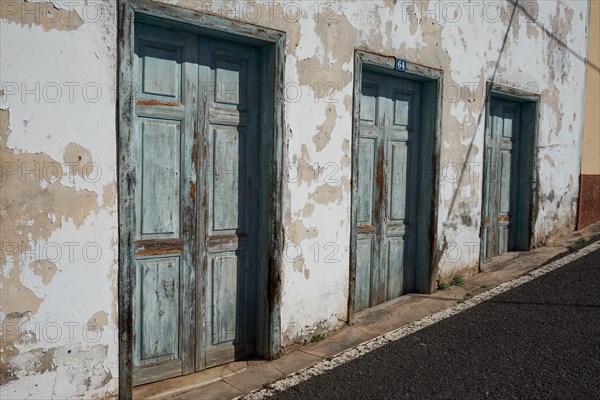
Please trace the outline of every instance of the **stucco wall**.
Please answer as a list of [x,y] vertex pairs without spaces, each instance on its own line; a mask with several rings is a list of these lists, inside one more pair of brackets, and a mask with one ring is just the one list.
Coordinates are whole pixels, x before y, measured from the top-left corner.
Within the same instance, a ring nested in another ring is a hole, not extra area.
[[[444,71],[438,224],[439,279],[473,272],[478,263],[484,128],[483,117],[485,84],[488,80],[541,94],[537,165],[539,188],[534,240],[538,246],[574,228],[580,167],[586,41],[587,1],[523,1],[509,29],[512,6],[507,1],[467,2],[406,1],[280,2],[207,2],[187,0],[159,0],[165,3],[212,13],[287,32],[284,162],[288,177],[284,179],[283,216],[286,253],[283,274],[281,324],[284,347],[321,332],[332,330],[346,324],[349,269],[353,60],[355,48],[396,57]],[[2,324],[2,398],[47,397],[50,388],[55,397],[109,395],[115,392],[118,373],[115,333],[117,317],[117,203],[115,181],[116,140],[115,136],[116,18],[112,1],[64,1],[42,2],[53,12],[73,10],[62,14],[67,21],[44,22],[44,11],[25,16],[5,7],[9,3],[24,11],[32,2],[2,0],[3,11],[0,29],[2,98],[0,102],[2,163]],[[22,329],[9,336],[16,323],[33,331],[33,336]],[[50,243],[61,251],[61,257],[48,255]],[[56,325],[62,330],[57,341],[49,333]],[[58,101],[54,101],[56,88],[63,89]],[[74,340],[69,338],[69,326],[74,325]],[[97,342],[84,336],[98,333]],[[91,6],[101,9],[98,17]]]
[[1,285],[0,394],[1,399],[88,397],[97,398],[116,393],[118,375],[116,330],[117,318],[117,193],[115,181],[116,147],[115,111],[116,45],[116,7],[109,1],[68,1],[34,2],[2,0],[0,34],[0,77],[2,93],[0,100],[1,207],[2,281]]

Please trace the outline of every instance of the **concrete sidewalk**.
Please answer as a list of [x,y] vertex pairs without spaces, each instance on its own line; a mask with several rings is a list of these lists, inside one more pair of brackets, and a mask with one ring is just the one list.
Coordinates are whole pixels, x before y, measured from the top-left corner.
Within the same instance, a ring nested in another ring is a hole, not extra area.
[[346,327],[328,336],[321,342],[308,344],[286,354],[274,361],[266,361],[262,360],[237,362],[203,371],[195,374],[134,388],[134,399],[232,399],[269,385],[277,381],[370,340],[451,307],[470,298],[524,275],[556,257],[571,251],[569,247],[582,238],[588,241],[600,234],[600,222],[581,231],[575,232],[545,247],[526,252],[510,253],[485,263],[484,271],[468,279],[460,286],[452,286],[447,289],[430,295],[410,294],[357,314],[355,325]]

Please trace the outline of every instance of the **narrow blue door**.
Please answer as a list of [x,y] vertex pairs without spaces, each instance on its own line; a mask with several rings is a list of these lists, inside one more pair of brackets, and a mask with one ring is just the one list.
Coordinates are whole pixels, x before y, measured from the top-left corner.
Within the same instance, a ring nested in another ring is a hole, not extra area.
[[516,231],[517,225],[514,220],[517,205],[518,161],[519,118],[520,112],[520,104],[498,99],[492,97],[488,119],[486,135],[485,173],[486,179],[484,186],[484,217],[483,242],[482,249],[484,258],[490,258],[515,249]]
[[199,72],[201,107],[200,111],[202,166],[202,190],[199,194],[201,233],[199,240],[200,272],[198,300],[201,305],[198,318],[199,340],[202,345],[198,347],[197,364],[199,369],[229,362],[255,353],[257,317],[257,257],[259,145],[259,117],[260,96],[259,53],[257,48],[220,40],[201,38],[199,44]]
[[421,85],[417,82],[371,72],[364,72],[360,105],[360,117],[357,171],[358,181],[357,197],[353,202],[357,216],[356,237],[356,279],[355,310],[359,311],[395,298],[414,289],[416,268],[415,262],[418,170],[419,162],[419,129]]
[[134,227],[125,227],[133,232],[135,243],[135,289],[133,294],[134,346],[133,356],[134,372],[133,380],[135,385],[180,375],[194,371],[194,321],[189,311],[193,308],[194,279],[196,271],[195,254],[195,212],[194,201],[196,181],[196,169],[194,163],[194,129],[197,119],[197,53],[195,35],[139,24],[135,28],[135,80],[131,88],[135,96],[135,112],[132,119],[134,157],[132,161],[135,171],[134,198],[136,214]]

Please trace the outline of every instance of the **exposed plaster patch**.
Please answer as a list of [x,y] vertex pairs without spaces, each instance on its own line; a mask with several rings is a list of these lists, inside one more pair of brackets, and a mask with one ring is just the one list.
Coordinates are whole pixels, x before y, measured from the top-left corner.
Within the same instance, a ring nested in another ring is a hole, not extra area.
[[315,209],[315,205],[307,202],[302,211],[302,217],[306,218],[310,217],[313,213]]
[[335,106],[331,105],[326,108],[326,118],[322,125],[318,125],[318,133],[313,138],[317,151],[322,151],[327,145],[330,142],[333,129],[334,129],[337,118],[337,111]]
[[[297,248],[303,240],[315,239],[318,235],[318,231],[316,227],[307,228],[301,220],[297,219],[290,224],[287,230],[287,238],[292,244],[292,246]],[[310,272],[306,266],[304,257],[301,253],[296,255],[293,261],[293,270],[296,272],[303,272],[306,279],[310,276]]]
[[[6,314],[13,313],[28,313],[35,314],[42,303],[43,299],[35,294],[33,290],[23,284],[21,280],[21,269],[15,265],[10,271],[8,275],[2,275],[0,280],[1,284],[0,299],[1,311]],[[6,242],[2,244],[6,246]]]
[[546,154],[545,156],[544,154],[544,158],[554,169],[556,165],[552,157],[548,154]]
[[[552,17],[550,25],[552,33],[555,37],[551,37],[547,35],[548,44],[549,66],[550,77],[552,81],[552,84],[556,85],[556,74],[560,74],[562,84],[568,78],[571,66],[571,61],[567,46],[563,44],[568,42],[568,37],[571,33],[573,28],[572,21],[573,23],[574,10],[563,3],[557,1],[556,6],[556,11]],[[563,5],[564,9],[560,7]]]
[[88,331],[94,331],[98,332],[99,330],[101,333],[108,324],[108,314],[104,311],[98,311],[91,316],[86,325]]
[[19,368],[11,366],[11,360],[21,354],[16,346],[34,343],[36,339],[35,333],[21,329],[21,325],[29,319],[30,313],[7,313],[5,319],[1,322],[0,339],[0,385],[4,385],[10,381],[18,379],[17,374]]
[[302,272],[304,268],[305,264],[305,261],[303,256],[301,254],[294,259],[293,266],[293,270],[297,272]]
[[22,370],[27,371],[27,373],[42,373],[51,372],[56,370],[56,365],[54,362],[55,348],[46,349],[36,348],[20,355],[14,358],[13,362],[21,367]]
[[294,220],[288,227],[288,239],[294,243],[299,244],[303,240],[309,239],[313,239],[318,236],[318,231],[316,227],[307,228],[301,220]]
[[330,203],[334,203],[341,204],[346,189],[342,186],[335,186],[328,184],[324,184],[317,187],[315,191],[309,195],[309,199],[314,200],[317,204],[321,204],[325,205]]
[[539,37],[539,30],[536,25],[532,22],[528,22],[530,23],[527,23],[527,30],[526,28],[527,37],[530,39],[538,39]]
[[346,95],[343,102],[345,109],[348,113],[351,113],[353,109],[353,96],[347,95]]
[[337,14],[335,23],[328,22],[324,19],[320,19],[316,25],[315,30],[321,41],[320,47],[326,50],[324,59],[320,60],[318,55],[298,61],[297,66],[299,85],[312,86],[317,82],[322,89],[315,92],[316,97],[321,99],[332,95],[331,91],[339,92],[351,82],[353,77],[351,71],[345,70],[345,65],[352,62],[354,51],[357,41],[357,31],[343,14]]
[[523,5],[525,9],[521,10],[525,17],[525,21],[529,24],[533,24],[539,21],[539,14],[540,6],[538,0],[529,0]]
[[103,186],[102,203],[103,201],[102,207],[107,208],[111,208],[116,205],[117,197],[117,187],[116,183],[110,183]]
[[53,2],[31,2],[27,0],[12,0],[10,1],[3,1],[0,10],[0,18],[6,20],[18,23],[22,25],[30,28],[34,25],[42,27],[47,32],[51,30],[66,31],[76,30],[84,24],[84,21],[75,9],[69,10],[57,7]]
[[[417,31],[419,25],[431,24],[435,23],[435,19],[430,21],[426,14],[430,9],[430,0],[417,0],[415,1],[409,2],[407,6],[406,5],[401,3],[401,6],[404,7],[403,13],[405,12],[410,15],[410,21],[409,30],[411,35],[415,35]],[[396,5],[396,1],[394,1],[393,5]],[[421,17],[417,16],[421,14]],[[387,3],[391,6],[392,4]]]
[[351,167],[352,157],[351,159],[350,140],[348,139],[344,139],[342,143],[342,149],[343,153],[342,158],[340,162],[340,169],[346,169]]
[[64,150],[63,161],[69,167],[71,176],[74,174],[82,177],[83,178],[88,178],[90,173],[94,173],[94,169],[87,168],[93,163],[91,152],[80,145],[75,143],[69,143]]
[[37,260],[30,263],[29,267],[34,273],[42,278],[42,282],[46,285],[50,283],[55,274],[57,270],[56,265],[48,260]]
[[6,332],[8,327],[10,326],[8,320],[2,321],[2,331],[0,335],[0,385],[4,385],[9,382],[17,379],[15,372],[10,366],[10,361],[19,354],[19,352],[15,345],[16,338],[8,338],[4,332]]
[[298,186],[305,185],[309,185],[313,182],[317,180],[324,169],[315,164],[312,164],[310,158],[308,149],[306,144],[301,144],[301,154],[299,159],[295,155],[293,159],[296,167],[295,175],[294,179],[295,179]]
[[[544,116],[549,119],[554,115],[554,129],[548,129],[547,136],[547,143],[553,143],[553,136],[559,137],[563,125],[564,113],[560,104],[559,91],[554,80],[550,80],[550,87],[553,89],[545,89],[541,95],[543,98],[545,105]],[[547,112],[548,107],[552,112],[549,116]]]

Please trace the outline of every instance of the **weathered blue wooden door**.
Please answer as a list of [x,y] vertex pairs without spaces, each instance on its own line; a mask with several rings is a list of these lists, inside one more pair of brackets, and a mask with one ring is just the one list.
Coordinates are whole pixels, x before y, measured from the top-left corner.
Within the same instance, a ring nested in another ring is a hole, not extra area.
[[202,146],[203,162],[202,178],[204,190],[200,193],[201,215],[201,236],[199,240],[201,266],[199,301],[203,305],[198,320],[203,345],[198,347],[197,362],[199,368],[210,367],[255,353],[257,265],[258,190],[259,154],[259,53],[256,48],[213,39],[202,38],[199,45],[200,67]]
[[364,71],[360,104],[360,117],[357,171],[358,181],[357,197],[353,202],[357,216],[356,237],[356,277],[355,310],[359,311],[392,299],[414,289],[416,268],[415,263],[418,170],[419,162],[419,130],[421,85],[417,82]]
[[135,29],[135,113],[132,117],[135,181],[130,183],[134,186],[135,227],[126,227],[135,235],[135,290],[132,294],[134,347],[133,356],[135,385],[181,375],[254,354],[256,345],[257,293],[257,251],[259,148],[259,49],[172,29],[166,29],[139,23]]
[[196,178],[194,128],[197,122],[197,87],[198,73],[196,39],[191,34],[139,24],[136,29],[134,68],[136,79],[132,87],[136,101],[132,122],[134,158],[132,162],[135,170],[134,197],[136,216],[136,227],[127,227],[135,234],[135,289],[133,294],[134,340],[133,362],[134,366],[134,384],[140,384],[188,373],[194,371],[194,331],[193,320],[195,265],[195,194]]
[[515,246],[514,242],[516,237],[515,232],[516,224],[512,219],[515,215],[515,211],[517,195],[518,167],[518,148],[520,107],[518,103],[501,100],[492,97],[486,131],[485,180],[484,187],[484,215],[483,244],[482,249],[484,258],[490,258],[512,250]]

